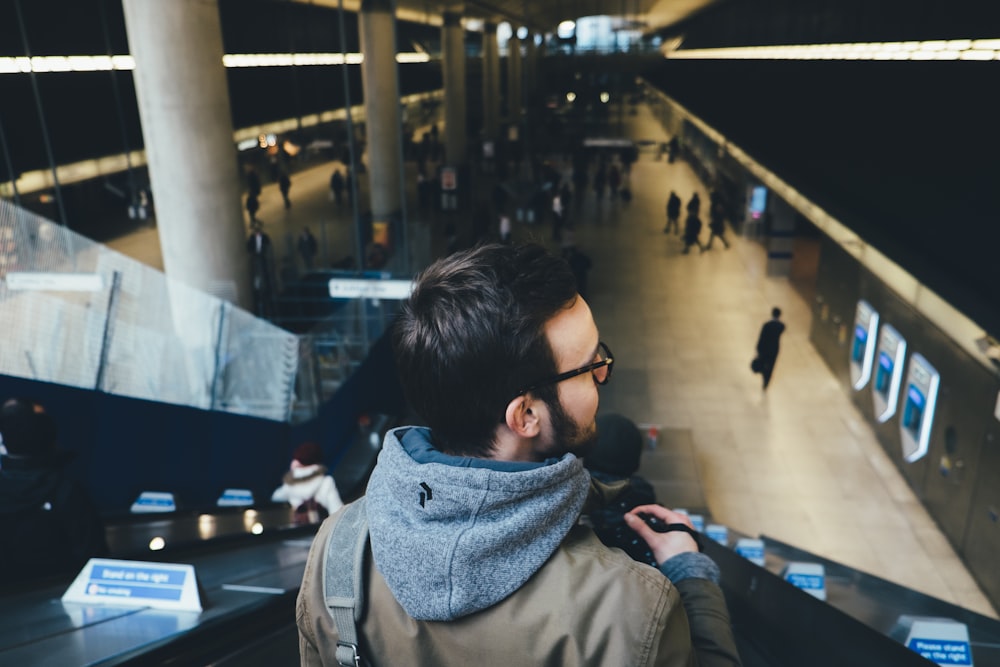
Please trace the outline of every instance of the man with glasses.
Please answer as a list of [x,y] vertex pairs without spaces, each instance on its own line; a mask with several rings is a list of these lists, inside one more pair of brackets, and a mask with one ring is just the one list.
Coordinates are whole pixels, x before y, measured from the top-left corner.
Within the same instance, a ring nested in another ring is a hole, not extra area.
[[[420,274],[393,327],[395,360],[407,399],[428,427],[400,427],[388,433],[364,498],[371,543],[364,579],[364,613],[357,617],[357,641],[343,640],[342,614],[336,624],[326,605],[338,606],[324,582],[339,579],[353,555],[334,538],[343,510],[327,519],[313,543],[296,607],[302,665],[334,665],[338,648],[356,653],[373,665],[479,666],[598,665],[739,665],[716,565],[699,550],[687,517],[656,505],[639,506],[625,520],[651,547],[660,570],[633,560],[622,551],[605,547],[579,519],[586,506],[611,490],[594,484],[580,461],[596,442],[599,387],[613,375],[614,355],[600,337],[587,302],[578,295],[570,267],[537,245],[485,245],[441,259]],[[667,532],[655,532],[639,514],[653,516]]]

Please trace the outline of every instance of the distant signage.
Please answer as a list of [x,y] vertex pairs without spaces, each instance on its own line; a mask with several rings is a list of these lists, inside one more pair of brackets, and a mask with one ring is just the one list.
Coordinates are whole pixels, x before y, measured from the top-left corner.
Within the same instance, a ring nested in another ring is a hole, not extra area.
[[140,494],[136,501],[131,505],[131,513],[163,513],[176,511],[176,504],[172,493],[147,491]]
[[907,643],[908,648],[939,665],[973,665],[969,642],[947,641],[913,638]]
[[738,540],[735,549],[736,553],[756,564],[763,567],[765,563],[764,545],[763,540],[755,538],[742,538]]
[[217,501],[217,506],[221,507],[242,506],[250,506],[254,504],[254,500],[252,492],[247,489],[225,489],[223,493]]
[[337,298],[407,299],[413,288],[412,280],[376,280],[354,279],[331,279],[328,285],[330,298]]
[[912,616],[904,615],[897,622],[897,627],[889,634],[901,638],[900,631],[905,632],[904,646],[939,665],[960,665],[972,667],[973,661],[967,625],[949,618]]
[[728,529],[725,525],[715,524],[709,524],[706,528],[706,533],[709,538],[725,546],[728,545]]
[[79,574],[62,598],[63,602],[143,607],[200,612],[202,608],[198,594],[194,569],[193,565],[154,563],[105,559],[91,559]]
[[784,569],[784,579],[796,587],[821,600],[827,600],[827,593],[825,583],[825,568],[822,564],[806,562],[789,562]]
[[11,272],[6,275],[7,288],[12,291],[101,291],[104,286],[103,277],[99,274],[41,272]]

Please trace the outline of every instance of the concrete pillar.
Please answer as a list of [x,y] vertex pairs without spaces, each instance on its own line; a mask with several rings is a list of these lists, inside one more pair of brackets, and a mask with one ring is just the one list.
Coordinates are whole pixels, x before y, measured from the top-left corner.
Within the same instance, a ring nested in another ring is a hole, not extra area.
[[483,56],[482,69],[483,113],[483,130],[484,138],[488,140],[497,140],[499,132],[499,92],[500,88],[499,67],[499,57],[496,32],[497,27],[495,23],[487,22],[484,25],[482,51]]
[[122,0],[130,50],[136,64],[134,78],[150,176],[165,274],[198,289],[228,298],[247,310],[253,309],[241,198],[241,189],[223,56],[222,38],[217,0]]
[[522,93],[522,62],[520,44],[520,40],[517,36],[517,27],[512,25],[512,34],[507,46],[508,50],[508,116],[511,123],[520,123],[521,119]]
[[466,162],[466,77],[464,31],[461,21],[462,15],[462,6],[453,6],[443,14],[442,33],[442,67],[445,97],[445,155],[447,164],[455,166]]
[[375,221],[384,220],[402,210],[402,186],[401,177],[402,155],[402,135],[396,55],[395,0],[362,0],[360,15],[361,46],[363,55],[362,74],[364,97],[371,211]]

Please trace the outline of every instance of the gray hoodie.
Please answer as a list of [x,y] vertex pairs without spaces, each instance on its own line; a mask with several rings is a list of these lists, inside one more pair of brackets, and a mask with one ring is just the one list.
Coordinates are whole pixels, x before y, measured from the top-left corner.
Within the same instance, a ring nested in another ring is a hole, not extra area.
[[543,463],[506,463],[446,456],[432,449],[427,428],[403,427],[388,432],[366,494],[373,560],[399,604],[413,619],[443,621],[459,618],[490,607],[510,596],[544,565],[579,518],[591,481],[580,460],[571,454]]

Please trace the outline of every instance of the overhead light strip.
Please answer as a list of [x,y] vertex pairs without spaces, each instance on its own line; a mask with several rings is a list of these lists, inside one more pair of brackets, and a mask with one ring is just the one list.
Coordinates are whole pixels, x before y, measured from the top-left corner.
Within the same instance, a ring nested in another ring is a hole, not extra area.
[[758,46],[701,49],[673,49],[675,42],[663,49],[664,56],[669,59],[763,60],[914,60],[918,61],[939,60],[1000,60],[1000,39],[960,39],[952,40],[825,44]]
[[[115,56],[60,56],[0,57],[0,74],[88,72],[117,70],[128,71],[136,69],[133,57],[129,55],[117,55]],[[229,54],[223,56],[223,65],[229,68],[313,66],[327,66],[344,64],[345,57],[348,64],[360,64],[363,60],[363,53],[288,53],[286,54]],[[415,52],[396,53],[396,60],[400,63],[412,63],[427,62],[432,59],[428,54]]]

